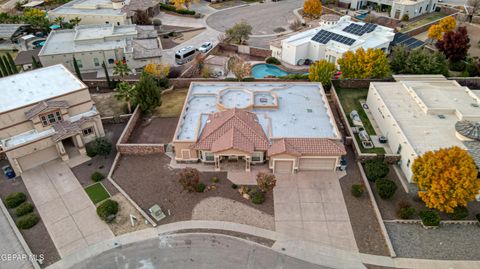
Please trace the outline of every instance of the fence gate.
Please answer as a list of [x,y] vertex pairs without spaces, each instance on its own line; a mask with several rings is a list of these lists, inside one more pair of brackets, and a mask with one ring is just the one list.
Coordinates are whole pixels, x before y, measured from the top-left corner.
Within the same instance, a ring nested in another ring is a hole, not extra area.
[[248,46],[243,45],[239,45],[238,48],[238,53],[243,54],[248,54],[249,56],[250,52],[250,47]]

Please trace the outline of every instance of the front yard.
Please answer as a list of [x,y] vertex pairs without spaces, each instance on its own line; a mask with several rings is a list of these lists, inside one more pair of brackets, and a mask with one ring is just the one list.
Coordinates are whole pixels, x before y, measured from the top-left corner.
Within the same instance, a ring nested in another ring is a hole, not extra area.
[[[255,204],[241,196],[239,192],[227,177],[227,172],[202,172],[200,181],[207,186],[204,192],[186,192],[178,181],[177,175],[180,170],[169,168],[170,158],[163,154],[155,154],[144,156],[122,156],[114,173],[113,178],[144,211],[148,213],[148,209],[156,204],[160,206],[167,217],[158,223],[162,224],[195,219],[208,220],[221,220],[235,222],[273,230],[273,192],[267,192],[264,204]],[[212,181],[213,177],[219,178],[218,182]]]
[[[349,115],[352,110],[357,110],[363,124],[366,132],[370,135],[376,135],[375,130],[372,125],[360,102],[361,100],[365,101],[367,99],[368,89],[347,89],[336,87],[335,90],[338,96],[340,102],[345,113],[346,113],[345,118],[346,117],[350,126],[354,126]],[[357,134],[354,134],[354,136],[360,146],[363,153],[368,153],[385,154],[385,150],[382,148],[377,148],[367,149],[363,148],[359,138]]]
[[96,204],[110,197],[109,193],[107,192],[105,188],[101,182],[97,182],[85,188],[85,191],[94,204]]

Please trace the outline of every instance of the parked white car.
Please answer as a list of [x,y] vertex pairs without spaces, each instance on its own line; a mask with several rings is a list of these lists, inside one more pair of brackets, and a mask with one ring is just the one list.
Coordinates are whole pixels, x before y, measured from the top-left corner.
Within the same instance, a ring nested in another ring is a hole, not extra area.
[[205,53],[212,49],[213,45],[212,42],[206,42],[202,44],[198,49],[200,52]]

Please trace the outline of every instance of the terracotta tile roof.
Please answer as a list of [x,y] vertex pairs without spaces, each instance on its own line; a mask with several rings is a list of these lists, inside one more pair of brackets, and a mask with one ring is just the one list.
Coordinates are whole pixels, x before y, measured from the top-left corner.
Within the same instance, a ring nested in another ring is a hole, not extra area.
[[30,119],[47,109],[54,108],[68,108],[69,104],[65,101],[52,101],[48,100],[46,101],[42,101],[40,102],[31,109],[24,113],[26,114],[27,119]]
[[269,146],[269,142],[260,124],[259,124],[257,116],[253,113],[248,111],[236,109],[232,109],[215,113],[209,116],[208,120],[199,138],[197,143],[192,146],[192,148],[202,150],[211,150],[216,149],[217,152],[223,150],[234,148],[249,152],[253,152],[255,150],[267,150]]
[[270,156],[284,153],[294,155],[294,156],[309,155],[334,156],[345,155],[346,151],[344,146],[341,142],[334,140],[326,138],[284,138],[274,141],[267,153],[269,157]]
[[55,129],[55,133],[52,137],[54,141],[58,141],[71,136],[78,133],[81,133],[82,130],[81,130],[79,122],[61,121],[54,124],[53,125],[54,131]]

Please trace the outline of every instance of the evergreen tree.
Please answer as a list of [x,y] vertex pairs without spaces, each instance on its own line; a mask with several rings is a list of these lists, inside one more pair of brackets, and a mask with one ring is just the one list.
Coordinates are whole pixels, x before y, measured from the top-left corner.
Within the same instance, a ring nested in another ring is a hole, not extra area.
[[14,72],[11,67],[5,55],[3,55],[2,58],[3,63],[9,75],[15,74],[14,73]]
[[149,112],[161,104],[161,97],[160,90],[156,83],[154,79],[150,74],[143,73],[139,81],[135,86],[135,92],[134,101],[140,108],[144,112]]
[[40,63],[36,60],[34,56],[32,56],[32,69],[36,69],[40,67],[41,67],[41,63]]
[[10,75],[4,63],[2,58],[0,56],[0,67],[2,74],[4,77]]
[[16,65],[11,55],[10,54],[10,53],[5,54],[7,55],[7,58],[12,71],[14,72],[12,73],[18,73],[18,70]]
[[109,76],[107,68],[105,62],[103,62],[102,65],[103,68],[105,73],[107,84],[109,88],[112,88],[112,83]]
[[81,74],[77,61],[75,57],[73,57],[73,62],[75,71],[77,75],[80,80],[83,80]]

